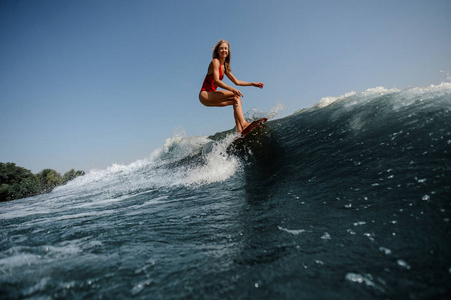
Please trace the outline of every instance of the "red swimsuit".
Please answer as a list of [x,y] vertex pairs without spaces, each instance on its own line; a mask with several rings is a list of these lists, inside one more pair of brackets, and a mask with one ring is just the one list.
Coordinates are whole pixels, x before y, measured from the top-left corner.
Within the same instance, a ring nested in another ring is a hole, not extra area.
[[[209,74],[211,75],[206,75],[205,79],[203,83],[201,91],[206,91],[211,92],[216,91],[217,87],[216,83],[215,85],[214,74]],[[222,72],[221,64],[219,69],[220,77],[221,82],[224,77],[224,75]]]

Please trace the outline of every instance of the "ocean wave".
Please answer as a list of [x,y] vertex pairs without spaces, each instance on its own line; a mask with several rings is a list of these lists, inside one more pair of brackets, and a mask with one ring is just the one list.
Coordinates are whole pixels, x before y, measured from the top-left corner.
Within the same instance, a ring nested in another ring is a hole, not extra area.
[[[323,99],[312,108],[265,124],[258,132],[240,140],[241,147],[231,147],[237,134],[232,130],[205,137],[188,136],[180,129],[147,157],[127,165],[115,164],[104,170],[93,170],[48,194],[1,204],[0,217],[2,224],[0,259],[0,281],[3,294],[9,298],[88,297],[93,293],[107,299],[119,295],[123,298],[192,298],[204,294],[214,298],[267,297],[273,296],[327,298],[334,294],[344,298],[442,298],[451,292],[448,281],[451,260],[448,254],[451,241],[449,222],[451,119],[451,84],[443,83],[437,86],[417,87],[401,90],[380,87]],[[248,117],[258,117],[266,113],[254,110]]]
[[[236,137],[233,131],[226,133],[217,133],[221,137],[212,141],[208,136],[187,136],[183,129],[179,128],[175,131],[173,136],[168,138],[162,146],[154,151],[147,157],[127,165],[115,164],[104,170],[91,170],[84,176],[79,177],[64,186],[56,188],[55,192],[65,193],[75,189],[92,196],[107,195],[112,198],[157,188],[176,186],[199,186],[224,181],[232,177],[241,167],[242,162],[235,155],[227,153],[227,149]],[[323,116],[333,122],[346,122],[350,128],[356,131],[367,130],[381,125],[393,112],[418,104],[417,111],[429,105],[438,106],[448,109],[451,83],[444,82],[426,87],[416,87],[400,90],[396,88],[387,89],[383,87],[370,88],[361,92],[352,91],[337,97],[325,97],[312,107],[295,112],[293,116],[302,112],[310,112],[333,107],[333,111]],[[256,109],[251,109],[245,117],[250,120],[259,118],[263,116],[273,118],[284,108],[283,104],[278,104],[268,114]],[[214,144],[213,151],[205,155],[201,155],[202,149],[208,143]],[[347,121],[339,121],[344,115]],[[416,114],[414,109],[410,114]],[[271,122],[266,123],[271,127]]]

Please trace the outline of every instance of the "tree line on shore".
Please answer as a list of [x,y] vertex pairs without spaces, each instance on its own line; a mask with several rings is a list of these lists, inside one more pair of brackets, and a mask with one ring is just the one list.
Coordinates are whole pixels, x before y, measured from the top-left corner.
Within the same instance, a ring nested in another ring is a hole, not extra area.
[[85,175],[85,171],[76,171],[72,169],[63,175],[52,169],[45,169],[35,175],[29,170],[18,166],[14,163],[9,162],[7,163],[0,163],[0,201],[6,201],[24,198],[50,192],[56,187],[65,184],[69,181],[79,176]]

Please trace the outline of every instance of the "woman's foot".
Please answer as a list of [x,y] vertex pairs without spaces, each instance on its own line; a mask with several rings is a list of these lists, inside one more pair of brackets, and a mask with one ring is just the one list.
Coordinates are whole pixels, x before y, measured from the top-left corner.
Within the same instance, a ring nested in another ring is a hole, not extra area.
[[241,134],[248,126],[252,124],[252,123],[249,122],[245,122],[244,124],[245,125],[241,127],[241,131],[239,127],[238,129],[238,133],[239,133]]

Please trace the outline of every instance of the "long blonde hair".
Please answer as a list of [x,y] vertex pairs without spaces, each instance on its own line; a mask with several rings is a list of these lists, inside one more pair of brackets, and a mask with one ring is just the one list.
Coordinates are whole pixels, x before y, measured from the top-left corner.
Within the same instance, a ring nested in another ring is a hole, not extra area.
[[221,44],[226,43],[228,46],[228,55],[225,60],[224,65],[227,72],[231,72],[230,62],[231,58],[231,55],[230,44],[228,41],[221,39],[216,45],[213,52],[213,59],[218,58],[219,56],[218,51]]

